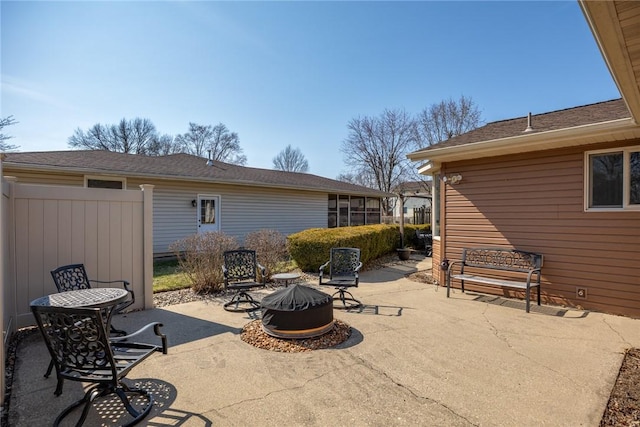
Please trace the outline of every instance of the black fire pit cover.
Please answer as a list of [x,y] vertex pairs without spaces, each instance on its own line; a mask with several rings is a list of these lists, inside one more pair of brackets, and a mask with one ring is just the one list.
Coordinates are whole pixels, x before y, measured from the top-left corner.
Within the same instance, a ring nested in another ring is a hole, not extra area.
[[262,303],[262,323],[264,331],[277,337],[292,338],[310,337],[324,334],[333,327],[333,300],[331,296],[325,293],[303,285],[296,284],[277,291],[263,298]]
[[264,297],[262,301],[262,308],[274,309],[282,311],[296,311],[309,309],[309,308],[325,304],[332,301],[332,297],[325,293],[307,286],[295,284],[294,285],[284,288]]

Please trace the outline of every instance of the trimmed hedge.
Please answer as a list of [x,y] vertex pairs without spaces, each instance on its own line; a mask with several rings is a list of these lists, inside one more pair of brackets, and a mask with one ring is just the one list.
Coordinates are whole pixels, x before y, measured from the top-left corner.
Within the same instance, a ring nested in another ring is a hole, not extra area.
[[[381,256],[394,251],[399,247],[400,241],[399,225],[378,224],[372,225],[331,228],[317,228],[305,230],[288,236],[290,256],[296,263],[301,270],[308,272],[317,272],[320,266],[329,260],[331,247],[356,247],[361,249],[361,260],[364,264]],[[405,225],[405,245],[417,247],[418,243],[415,231],[417,229],[431,228],[427,225]]]

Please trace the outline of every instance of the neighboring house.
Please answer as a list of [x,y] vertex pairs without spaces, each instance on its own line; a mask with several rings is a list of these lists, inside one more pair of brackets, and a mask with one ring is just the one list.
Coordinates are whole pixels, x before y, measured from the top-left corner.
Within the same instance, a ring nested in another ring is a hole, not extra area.
[[394,219],[397,220],[400,216],[402,210],[404,215],[406,223],[416,223],[421,224],[430,222],[431,202],[431,183],[429,179],[422,181],[411,181],[403,183],[394,188],[392,191],[395,195],[401,194],[405,200],[402,204],[397,196],[394,208]]
[[58,151],[54,152],[25,152],[7,153],[3,166],[3,175],[17,177],[18,182],[57,185],[65,185],[119,189],[138,189],[141,184],[154,184],[153,222],[154,252],[155,257],[170,254],[169,246],[175,241],[198,232],[221,231],[238,239],[241,244],[248,233],[262,229],[274,229],[286,235],[310,228],[370,224],[381,223],[381,199],[389,194],[364,187],[309,174],[246,167],[214,161],[209,165],[206,159],[186,154],[177,154],[165,156],[145,156],[104,151]]
[[[569,109],[490,123],[475,130],[410,154],[410,159],[420,163],[421,173],[432,175],[434,182],[434,267],[445,259],[460,259],[462,247],[489,246],[504,246],[543,253],[542,302],[636,317],[640,317],[640,125],[640,53],[640,2],[603,2],[581,1],[581,6],[623,98]],[[477,286],[467,283],[465,287],[499,295],[522,296],[521,292]],[[445,274],[439,270],[438,279],[444,284]]]

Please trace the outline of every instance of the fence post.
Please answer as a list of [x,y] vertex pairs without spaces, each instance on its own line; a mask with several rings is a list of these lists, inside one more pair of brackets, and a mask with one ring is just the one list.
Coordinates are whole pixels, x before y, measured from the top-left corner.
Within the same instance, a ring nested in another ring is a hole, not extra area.
[[153,191],[154,185],[148,184],[143,184],[139,186],[143,192],[143,261],[144,265],[143,269],[144,285],[144,309],[153,309]]
[[5,154],[0,152],[0,282],[2,285],[0,289],[0,324],[2,327],[3,335],[2,346],[0,346],[0,359],[2,364],[0,368],[0,396],[1,400],[0,407],[4,414],[5,386],[5,341],[10,331],[6,330],[4,322],[5,312],[5,290],[9,285],[6,281],[5,269],[7,268],[7,258],[4,252],[6,234],[8,231],[7,223],[4,214],[4,181],[2,169],[2,163],[5,158]]

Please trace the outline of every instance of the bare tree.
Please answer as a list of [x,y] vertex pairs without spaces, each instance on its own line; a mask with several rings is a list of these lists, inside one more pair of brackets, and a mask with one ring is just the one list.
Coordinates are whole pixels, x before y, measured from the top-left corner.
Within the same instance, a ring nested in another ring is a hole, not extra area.
[[132,120],[128,120],[124,118],[118,124],[108,125],[96,124],[90,128],[85,132],[78,128],[68,140],[68,145],[73,148],[93,150],[103,150],[136,154],[147,154],[149,151],[149,146],[159,138],[155,127],[149,119],[136,118]]
[[212,128],[214,134],[211,146],[212,154],[213,159],[238,165],[244,165],[247,163],[247,159],[240,145],[238,134],[230,131],[224,124],[220,123]]
[[147,155],[158,156],[163,156],[177,153],[182,152],[180,145],[177,144],[173,136],[166,134],[162,134],[164,135],[159,136],[150,143],[147,150]]
[[215,126],[207,125],[200,125],[190,121],[188,133],[176,136],[176,143],[180,146],[180,150],[201,157],[205,157],[210,150],[212,160],[242,165],[246,164],[247,159],[242,153],[237,133],[229,131],[227,127],[221,123]]
[[181,151],[201,157],[205,157],[208,146],[213,137],[212,127],[209,125],[199,125],[190,121],[189,126],[189,130],[186,134],[179,135],[174,139],[179,146]]
[[449,99],[432,105],[418,114],[417,122],[418,136],[422,146],[429,146],[477,128],[481,122],[481,113],[471,98],[463,95],[457,100]]
[[376,188],[374,175],[363,169],[360,173],[342,173],[337,176],[336,180],[352,184],[359,185],[371,188]]
[[[389,192],[397,185],[415,174],[406,154],[417,147],[417,135],[415,122],[408,113],[403,110],[386,110],[378,117],[365,117],[353,119],[348,123],[349,135],[342,145],[341,150],[344,155],[345,162],[358,175],[371,177],[372,187],[382,191]],[[384,200],[385,211],[390,211],[392,200]]]
[[308,166],[308,162],[299,148],[293,148],[289,144],[285,149],[280,152],[277,156],[273,158],[273,163],[274,169],[291,172],[307,172],[309,168]]
[[13,118],[13,116],[8,116],[4,118],[0,118],[0,152],[5,151],[9,151],[14,150],[18,148],[18,146],[9,144],[4,141],[8,140],[14,137],[4,133],[4,127],[12,125],[17,123]]

